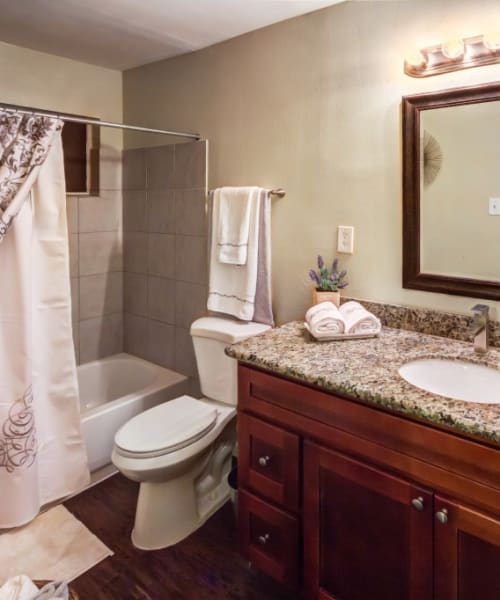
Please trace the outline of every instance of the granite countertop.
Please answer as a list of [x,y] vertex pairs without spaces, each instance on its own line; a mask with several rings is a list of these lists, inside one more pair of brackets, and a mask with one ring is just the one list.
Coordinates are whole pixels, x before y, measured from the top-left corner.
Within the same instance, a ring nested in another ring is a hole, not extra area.
[[309,335],[302,322],[292,322],[262,334],[232,345],[225,350],[228,355],[244,363],[334,392],[436,423],[495,442],[500,443],[500,404],[478,404],[444,398],[417,388],[405,381],[398,373],[399,366],[411,360],[438,357],[472,362],[500,369],[500,350],[490,349],[486,355],[479,355],[473,351],[472,344],[446,338],[399,329],[384,327],[379,337],[361,340],[317,342]]

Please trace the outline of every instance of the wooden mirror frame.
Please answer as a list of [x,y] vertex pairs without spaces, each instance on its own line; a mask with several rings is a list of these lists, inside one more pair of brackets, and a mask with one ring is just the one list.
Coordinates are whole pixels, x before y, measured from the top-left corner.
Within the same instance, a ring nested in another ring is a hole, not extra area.
[[435,92],[406,96],[402,99],[403,137],[403,288],[490,299],[500,300],[500,281],[492,281],[422,273],[420,267],[420,112],[426,110],[500,100],[500,82],[490,84],[452,89]]

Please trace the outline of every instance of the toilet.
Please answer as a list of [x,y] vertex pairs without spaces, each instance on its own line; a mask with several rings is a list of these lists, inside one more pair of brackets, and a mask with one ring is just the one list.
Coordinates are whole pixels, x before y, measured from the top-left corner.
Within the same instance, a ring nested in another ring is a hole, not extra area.
[[198,399],[185,395],[163,403],[136,416],[119,429],[115,436],[112,461],[124,476],[140,483],[132,540],[137,549],[152,550],[167,547],[180,541],[200,527],[231,496],[227,478],[236,441],[237,361],[225,355],[224,349],[228,345],[259,334],[271,328],[267,325],[252,322],[246,323],[215,317],[202,317],[193,323],[190,330],[193,342],[203,398]]

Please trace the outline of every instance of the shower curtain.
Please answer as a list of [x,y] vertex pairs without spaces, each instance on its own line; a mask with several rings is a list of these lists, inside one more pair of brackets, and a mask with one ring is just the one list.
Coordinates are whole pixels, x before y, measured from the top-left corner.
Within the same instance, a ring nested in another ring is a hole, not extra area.
[[16,527],[29,521],[36,516],[41,505],[81,489],[89,480],[85,449],[81,438],[75,361],[72,338],[68,240],[66,216],[64,172],[61,137],[62,123],[53,118],[13,115],[0,111],[0,528]]

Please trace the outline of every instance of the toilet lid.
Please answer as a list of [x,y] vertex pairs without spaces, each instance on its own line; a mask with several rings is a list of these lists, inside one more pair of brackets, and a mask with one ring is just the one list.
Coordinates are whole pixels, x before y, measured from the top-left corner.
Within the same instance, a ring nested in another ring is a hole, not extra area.
[[185,395],[154,407],[134,417],[118,430],[115,436],[115,445],[126,452],[146,456],[157,456],[176,451],[193,443],[202,437],[214,427],[218,412],[216,408],[189,396]]

